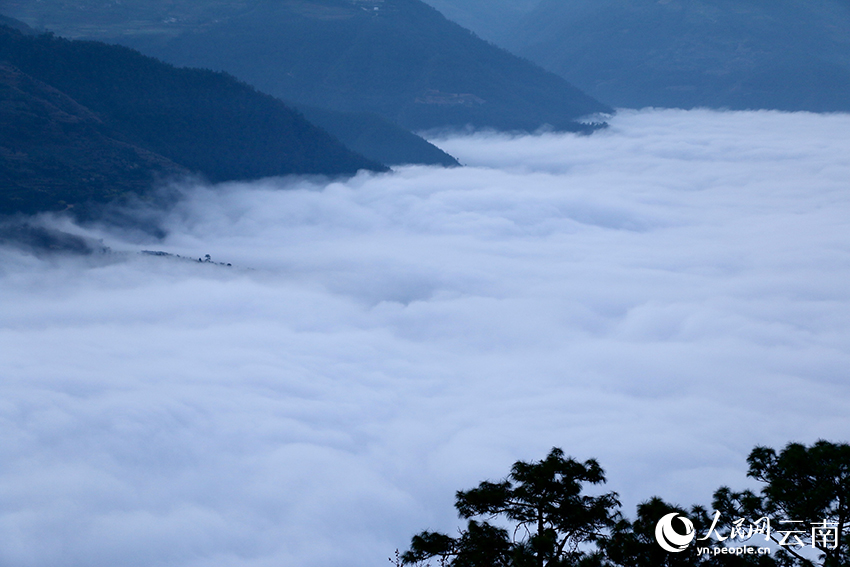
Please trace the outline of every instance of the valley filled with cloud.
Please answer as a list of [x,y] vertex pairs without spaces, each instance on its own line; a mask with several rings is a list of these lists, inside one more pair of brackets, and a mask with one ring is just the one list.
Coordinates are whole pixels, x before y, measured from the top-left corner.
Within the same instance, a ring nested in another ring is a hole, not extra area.
[[363,173],[350,179],[282,178],[246,183],[180,186],[181,200],[170,210],[137,208],[124,214],[157,224],[162,237],[105,224],[77,225],[59,214],[35,222],[102,243],[110,252],[86,255],[34,254],[12,247],[0,248],[0,350],[5,361],[0,403],[0,564],[22,566],[381,566],[423,528],[454,532],[454,492],[506,474],[514,460],[542,459],[553,445],[578,459],[598,458],[630,517],[637,503],[654,495],[682,505],[708,504],[718,486],[748,487],[746,456],[754,446],[849,438],[850,392],[850,114],[647,110],[619,112],[606,129],[589,136],[548,133],[531,136],[478,133],[430,140],[465,164],[463,168],[401,167],[390,173]]

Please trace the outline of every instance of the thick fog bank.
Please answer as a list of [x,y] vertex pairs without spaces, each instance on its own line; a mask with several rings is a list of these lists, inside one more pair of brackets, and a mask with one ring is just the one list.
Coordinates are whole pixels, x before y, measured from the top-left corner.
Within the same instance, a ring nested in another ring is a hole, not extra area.
[[345,183],[275,180],[242,185],[185,188],[186,198],[170,214],[152,213],[168,234],[161,242],[139,231],[77,226],[59,217],[36,221],[110,248],[73,257],[0,247],[0,566],[378,566],[422,528],[454,530],[453,492],[505,474],[516,459],[541,459],[553,445],[580,459],[597,457],[630,516],[636,503],[655,494],[682,504],[708,503],[719,485],[747,486],[745,456],[754,445],[850,439],[850,115],[647,111],[618,114],[608,130],[590,136],[552,135],[519,138],[479,135],[435,141],[469,167],[457,169],[403,168],[392,174],[361,175]]

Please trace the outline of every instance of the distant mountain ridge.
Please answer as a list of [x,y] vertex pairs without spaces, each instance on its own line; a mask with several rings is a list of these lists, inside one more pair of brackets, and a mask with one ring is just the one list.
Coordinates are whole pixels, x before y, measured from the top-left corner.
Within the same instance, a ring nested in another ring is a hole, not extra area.
[[412,130],[470,126],[510,130],[534,130],[545,124],[568,131],[588,128],[575,121],[585,115],[612,111],[609,107],[584,94],[564,80],[494,46],[444,18],[438,11],[418,0],[239,0],[229,3],[201,3],[188,0],[125,0],[105,5],[91,0],[45,0],[21,7],[13,13],[31,24],[44,26],[63,35],[104,39],[122,43],[175,64],[224,70],[277,97],[299,104],[342,111],[372,112]]
[[[593,96],[619,107],[698,107],[830,111],[850,111],[850,2],[846,0],[541,0],[522,17],[504,10],[500,24],[470,19],[472,25],[491,26],[483,32],[503,46],[563,76]],[[477,3],[461,0],[430,0],[460,6],[473,7]],[[492,9],[486,12],[493,19]]]
[[360,156],[278,100],[219,72],[191,69],[179,69],[126,48],[97,42],[68,40],[45,35],[25,35],[20,31],[0,24],[0,155],[2,187],[0,212],[5,213],[55,209],[88,201],[105,201],[127,193],[143,193],[156,177],[197,173],[214,182],[293,174],[351,175],[362,169],[385,172],[387,167]]

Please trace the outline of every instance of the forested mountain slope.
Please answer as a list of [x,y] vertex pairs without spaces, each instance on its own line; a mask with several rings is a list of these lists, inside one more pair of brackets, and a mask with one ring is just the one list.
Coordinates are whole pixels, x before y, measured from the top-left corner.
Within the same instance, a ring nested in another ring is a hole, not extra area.
[[[88,41],[73,41],[45,35],[26,35],[10,27],[0,26],[0,61],[3,65],[0,105],[4,127],[0,136],[0,146],[8,213],[10,190],[20,210],[55,208],[65,203],[108,198],[111,194],[142,189],[155,174],[198,173],[213,181],[244,179],[290,174],[352,174],[360,169],[385,170],[383,166],[350,151],[343,144],[273,97],[263,94],[225,74],[210,71],[176,68],[123,47]],[[51,208],[42,188],[66,186]]]
[[428,4],[437,9],[449,19],[471,30],[484,39],[498,44],[505,34],[510,32],[517,21],[534,8],[541,0],[423,0]]
[[231,3],[190,0],[124,0],[105,4],[99,0],[45,0],[38,3],[21,3],[7,9],[32,25],[42,25],[63,35],[101,38],[131,46],[176,64],[224,70],[262,90],[294,103],[339,110],[374,112],[409,129],[473,126],[506,129],[535,129],[545,124],[564,129],[582,129],[574,120],[584,115],[611,110],[554,74],[547,72],[488,43],[450,21],[419,0],[239,0]]
[[10,65],[0,63],[0,181],[0,215],[18,212],[28,213],[65,208],[76,203],[108,200],[129,193],[143,194],[158,177],[188,175],[188,170],[161,156],[131,144],[117,140],[94,113],[78,104],[66,95]]

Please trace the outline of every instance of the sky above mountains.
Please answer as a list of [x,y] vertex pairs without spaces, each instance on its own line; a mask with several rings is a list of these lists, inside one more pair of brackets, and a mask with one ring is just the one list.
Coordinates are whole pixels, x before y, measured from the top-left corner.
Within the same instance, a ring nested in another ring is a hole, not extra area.
[[[184,187],[185,199],[170,212],[142,209],[123,214],[156,222],[168,235],[161,240],[131,229],[76,225],[49,215],[36,222],[102,241],[115,253],[75,258],[0,248],[0,349],[4,354],[4,379],[0,385],[0,564],[21,565],[165,565],[169,566],[378,565],[422,528],[453,530],[453,492],[503,475],[516,459],[539,459],[555,444],[579,459],[597,457],[630,516],[636,503],[655,494],[680,504],[705,503],[720,484],[747,487],[745,456],[754,445],[848,439],[849,391],[844,376],[850,350],[850,252],[848,248],[850,119],[847,115],[660,111],[620,113],[609,129],[591,136],[553,135],[522,137],[482,134],[436,141],[469,167],[452,169],[409,167],[392,174],[362,174],[346,182],[283,179],[245,184]],[[141,255],[140,250],[159,250],[187,258]],[[205,254],[232,267],[197,262]]]

